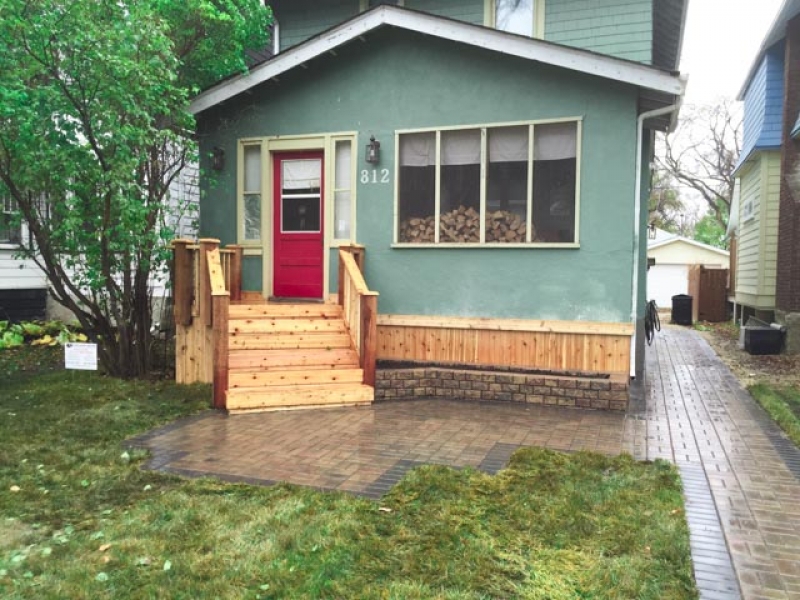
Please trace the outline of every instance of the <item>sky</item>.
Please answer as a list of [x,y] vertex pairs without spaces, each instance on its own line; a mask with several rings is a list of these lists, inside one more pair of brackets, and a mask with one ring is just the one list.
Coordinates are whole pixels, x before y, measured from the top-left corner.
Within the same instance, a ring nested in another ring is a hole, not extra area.
[[738,94],[761,44],[781,5],[782,0],[689,0],[689,5],[680,71],[690,76],[685,100],[686,104],[711,104],[721,98],[734,99]]

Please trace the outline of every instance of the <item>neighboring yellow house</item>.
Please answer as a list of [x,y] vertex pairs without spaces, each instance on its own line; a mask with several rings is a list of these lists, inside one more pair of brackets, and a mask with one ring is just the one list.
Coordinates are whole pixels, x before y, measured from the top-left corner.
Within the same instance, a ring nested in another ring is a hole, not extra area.
[[733,206],[732,219],[736,226],[737,239],[735,304],[749,313],[771,320],[776,304],[776,297],[781,154],[778,149],[753,153],[739,168],[737,175],[740,191],[738,203]]
[[647,286],[647,300],[655,300],[657,305],[662,308],[671,307],[671,298],[675,295],[688,293],[688,280],[690,267],[696,265],[728,269],[730,265],[729,252],[724,250],[677,235],[658,230],[656,238],[648,243],[647,258],[655,261],[648,271]]

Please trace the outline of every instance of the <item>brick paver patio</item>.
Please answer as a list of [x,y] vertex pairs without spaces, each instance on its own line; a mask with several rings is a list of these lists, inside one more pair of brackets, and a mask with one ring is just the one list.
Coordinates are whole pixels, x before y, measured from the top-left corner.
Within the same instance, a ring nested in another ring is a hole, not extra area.
[[609,454],[628,452],[640,459],[664,458],[678,464],[684,483],[696,578],[703,599],[800,599],[800,452],[790,444],[695,331],[665,327],[647,354],[648,372],[646,385],[636,391],[628,415],[528,405],[428,400],[380,403],[368,408],[330,409],[229,416],[212,412],[182,421],[132,440],[130,444],[149,448],[153,454],[148,467],[191,476],[210,475],[225,479],[266,485],[278,481],[380,497],[412,467],[427,463],[476,467],[491,473],[501,469],[517,447],[540,446],[562,451],[589,450]]

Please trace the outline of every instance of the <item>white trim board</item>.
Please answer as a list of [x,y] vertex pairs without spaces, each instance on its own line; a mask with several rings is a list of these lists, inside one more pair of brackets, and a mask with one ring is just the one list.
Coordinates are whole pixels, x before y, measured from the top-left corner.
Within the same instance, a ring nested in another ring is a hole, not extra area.
[[388,5],[382,5],[357,16],[255,67],[247,73],[235,76],[199,94],[190,104],[190,112],[198,114],[309,61],[384,26],[391,26],[500,53],[621,82],[676,96],[683,95],[686,83],[679,75],[641,64],[553,43],[511,34],[468,23],[464,23]]
[[652,243],[648,245],[648,251],[660,248],[679,242],[681,242],[716,253],[722,256],[729,257],[730,255],[729,251],[722,249],[680,236],[676,236],[665,240]]

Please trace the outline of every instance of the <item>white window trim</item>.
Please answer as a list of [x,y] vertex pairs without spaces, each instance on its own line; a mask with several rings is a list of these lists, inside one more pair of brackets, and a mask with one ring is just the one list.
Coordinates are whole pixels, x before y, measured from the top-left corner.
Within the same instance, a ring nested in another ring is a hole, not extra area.
[[[395,130],[395,168],[394,187],[393,234],[391,247],[400,249],[413,248],[560,248],[580,249],[581,164],[582,160],[582,138],[583,116],[529,121],[505,122],[473,125]],[[576,123],[576,166],[574,242],[530,242],[532,230],[533,196],[533,166],[534,136],[535,126],[557,123]],[[516,126],[529,126],[526,234],[526,243],[515,243],[485,242],[487,159],[487,130],[495,128]],[[479,243],[439,243],[439,222],[441,210],[440,194],[441,184],[441,132],[466,129],[481,129],[481,176],[480,204],[481,222]],[[426,133],[434,132],[436,137],[435,190],[434,214],[435,222],[433,243],[417,243],[399,242],[398,237],[399,215],[400,136],[405,134]]]
[[[19,243],[4,239],[0,239],[0,249],[10,249],[17,250],[22,247],[22,241],[24,238],[26,231],[21,222],[17,228],[20,240]],[[13,201],[10,196],[6,197],[0,197],[0,215],[12,215],[15,209]],[[5,222],[5,216],[2,221]]]
[[[533,38],[541,39],[545,39],[545,6],[546,0],[534,0],[533,31]],[[496,28],[496,0],[484,0],[484,26],[494,29]]]

